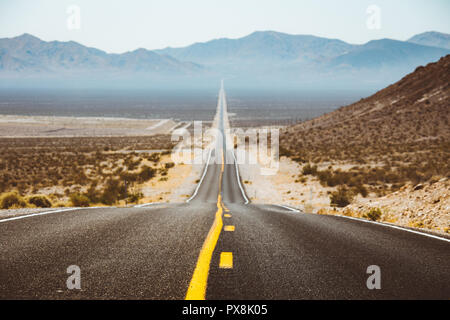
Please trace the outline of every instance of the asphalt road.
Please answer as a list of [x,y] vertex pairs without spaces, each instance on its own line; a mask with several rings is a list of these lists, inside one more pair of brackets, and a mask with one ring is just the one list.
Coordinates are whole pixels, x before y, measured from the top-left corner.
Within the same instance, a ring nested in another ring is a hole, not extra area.
[[[203,178],[195,196],[188,203],[172,204],[158,204],[137,208],[100,208],[84,209],[26,217],[18,220],[0,220],[0,299],[185,299],[377,299],[450,299],[450,242],[445,240],[386,226],[338,217],[306,214],[287,208],[270,205],[255,205],[248,202],[239,182],[233,155],[224,137],[220,147],[213,150]],[[81,290],[66,288],[67,268],[71,265],[78,265],[81,271]],[[381,289],[368,290],[366,283],[368,277],[367,268],[372,265],[379,265],[381,273]],[[225,92],[220,90],[218,106],[218,128],[221,133],[229,124],[225,122],[226,108]]]

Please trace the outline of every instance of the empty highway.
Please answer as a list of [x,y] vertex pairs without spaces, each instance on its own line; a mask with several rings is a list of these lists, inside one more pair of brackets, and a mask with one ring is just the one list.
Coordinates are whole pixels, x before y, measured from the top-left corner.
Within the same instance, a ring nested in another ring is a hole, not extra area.
[[[129,208],[85,208],[20,218],[0,220],[0,299],[7,299],[291,299],[450,299],[450,242],[446,239],[382,225],[340,217],[308,214],[287,207],[250,204],[241,185],[233,150],[224,133],[229,126],[227,114],[225,90],[220,89],[215,125],[222,136],[210,152],[203,176],[193,196],[185,203],[153,205]],[[66,285],[67,268],[72,265],[80,266],[81,289],[69,290]],[[369,276],[367,268],[374,265],[380,268],[380,289],[368,289],[366,282]]]

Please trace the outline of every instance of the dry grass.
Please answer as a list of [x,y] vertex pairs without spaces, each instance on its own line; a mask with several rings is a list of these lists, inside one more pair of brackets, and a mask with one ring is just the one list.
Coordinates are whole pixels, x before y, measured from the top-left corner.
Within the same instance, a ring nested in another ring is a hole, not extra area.
[[[21,196],[28,196],[41,193],[46,194],[51,202],[56,203],[63,201],[68,202],[70,196],[76,202],[76,197],[84,196],[89,199],[90,203],[101,203],[109,205],[128,198],[134,202],[139,196],[139,192],[133,189],[136,184],[145,182],[159,175],[166,175],[171,166],[166,164],[159,164],[159,159],[166,149],[169,153],[173,145],[169,136],[161,135],[149,137],[96,137],[88,138],[84,137],[50,138],[0,138],[0,151],[2,155],[0,162],[0,193],[16,190]],[[136,153],[135,150],[149,151]],[[149,150],[158,150],[154,154]]]

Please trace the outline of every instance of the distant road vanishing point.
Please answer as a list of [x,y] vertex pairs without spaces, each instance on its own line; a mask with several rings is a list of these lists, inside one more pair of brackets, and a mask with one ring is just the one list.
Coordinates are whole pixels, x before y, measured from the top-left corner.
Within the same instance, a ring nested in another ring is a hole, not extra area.
[[[69,209],[0,220],[0,299],[7,299],[243,299],[450,299],[450,240],[406,229],[341,217],[306,214],[290,207],[250,204],[241,183],[233,147],[227,144],[224,130],[229,127],[225,92],[222,85],[219,94],[217,112],[217,128],[223,135],[220,148],[211,149],[202,178],[194,194],[187,203],[165,204],[152,204],[130,208],[85,208]],[[69,276],[67,268],[74,265],[80,268],[81,289],[67,289],[66,282]],[[379,289],[369,287],[371,265],[379,268]]]

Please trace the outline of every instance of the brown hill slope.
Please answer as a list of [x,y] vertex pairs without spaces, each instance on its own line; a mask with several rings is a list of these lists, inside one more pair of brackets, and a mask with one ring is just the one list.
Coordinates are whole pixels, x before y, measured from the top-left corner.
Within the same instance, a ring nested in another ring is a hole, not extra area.
[[280,145],[280,153],[291,157],[298,162],[325,163],[335,164],[344,162],[357,164],[354,168],[345,174],[339,171],[333,171],[332,167],[318,175],[314,167],[312,173],[317,175],[324,184],[354,186],[363,184],[383,189],[396,189],[409,181],[416,183],[427,180],[434,176],[450,176],[450,54],[436,62],[418,68],[398,82],[365,99],[310,121],[288,128],[281,134]]

